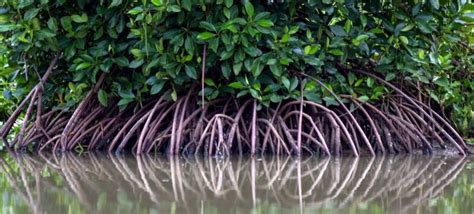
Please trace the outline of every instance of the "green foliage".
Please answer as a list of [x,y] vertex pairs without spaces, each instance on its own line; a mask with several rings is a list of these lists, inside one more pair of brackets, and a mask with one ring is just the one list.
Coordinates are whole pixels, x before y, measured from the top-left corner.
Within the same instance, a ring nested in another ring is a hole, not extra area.
[[[68,109],[76,106],[103,72],[108,73],[104,88],[97,94],[101,105],[117,104],[122,108],[156,94],[161,94],[175,100],[178,95],[185,94],[196,82],[200,82],[204,48],[206,48],[206,74],[204,95],[209,100],[224,96],[253,97],[265,105],[300,96],[299,71],[322,80],[335,94],[351,94],[365,101],[379,101],[390,91],[372,78],[361,76],[340,67],[367,66],[384,76],[386,80],[411,86],[420,84],[420,92],[429,96],[451,113],[451,118],[465,135],[472,135],[474,115],[473,84],[474,4],[463,4],[458,1],[407,1],[301,0],[270,3],[266,1],[200,0],[168,0],[102,1],[80,0],[75,1],[53,0],[7,0],[0,3],[1,50],[5,57],[0,77],[6,83],[1,85],[3,92],[11,90],[9,84],[14,84],[17,98],[23,95],[38,81],[38,74],[42,74],[55,53],[60,51],[63,55],[53,75],[53,80],[47,83],[44,97],[47,106]],[[304,88],[304,95],[307,99],[327,105],[338,105],[334,97],[314,82],[308,81]],[[14,102],[18,99],[4,96],[0,102]]]
[[[6,75],[12,73],[12,69],[8,63],[8,55],[4,52],[0,52],[0,94],[1,92],[0,99],[0,121],[6,121],[5,120],[12,111],[12,109],[15,104],[14,102],[19,95],[21,95],[21,90],[16,90],[16,85],[14,80],[14,76],[9,77],[11,78],[6,78]],[[3,44],[4,39],[3,35],[0,35],[0,50],[5,50],[4,42]],[[3,125],[2,122],[0,122],[0,126]]]

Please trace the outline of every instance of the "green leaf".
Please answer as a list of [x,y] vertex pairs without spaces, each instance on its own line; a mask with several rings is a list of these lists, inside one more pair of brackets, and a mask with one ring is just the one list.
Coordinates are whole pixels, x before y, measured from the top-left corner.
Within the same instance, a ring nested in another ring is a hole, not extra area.
[[360,18],[362,26],[365,28],[365,27],[367,24],[367,17],[365,15],[361,15]]
[[233,5],[233,0],[225,0],[225,5],[228,9],[229,8]]
[[398,24],[397,24],[394,30],[394,35],[397,36],[398,36],[401,30],[405,27],[405,23],[400,23]]
[[309,55],[311,50],[311,46],[309,45],[307,45],[304,49],[304,53],[305,55]]
[[413,24],[409,24],[407,25],[403,28],[401,30],[402,32],[406,32],[409,31],[414,28],[415,25]]
[[212,79],[208,78],[207,79],[206,77],[205,82],[206,85],[216,87],[216,85]]
[[434,83],[438,85],[438,86],[447,87],[449,86],[449,81],[446,77],[443,77],[435,79]]
[[234,24],[230,22],[228,22],[221,26],[222,29],[225,29],[231,31],[233,33],[237,33],[238,31],[238,30],[235,24]]
[[341,50],[339,49],[333,49],[328,52],[331,54],[337,56],[343,56],[344,54],[345,53]]
[[268,60],[266,64],[269,65],[273,65],[277,63],[277,60],[274,58],[272,58]]
[[271,73],[278,77],[281,76],[282,72],[282,70],[281,66],[280,66],[276,64],[268,66],[270,67],[270,71],[273,72]]
[[430,97],[434,99],[436,102],[440,102],[439,97],[437,95],[430,91],[429,93]]
[[261,73],[262,72],[264,67],[260,61],[261,60],[255,60],[252,65],[251,70],[254,77],[258,77]]
[[57,24],[55,19],[51,17],[48,21],[47,24],[49,29],[53,31],[54,32],[56,32],[58,29]]
[[243,63],[241,62],[239,63],[234,63],[233,66],[233,71],[236,76],[239,75],[240,72],[242,68]]
[[136,7],[128,11],[128,14],[135,15],[139,14],[143,12],[143,8],[141,7]]
[[474,11],[474,4],[472,3],[468,3],[464,4],[461,11],[463,12],[468,11]]
[[2,94],[3,94],[3,97],[8,100],[11,100],[12,98],[12,94],[10,90],[6,89],[5,89]]
[[144,60],[134,60],[131,62],[130,63],[128,67],[134,69],[135,69],[141,66],[142,64],[143,66]]
[[460,19],[463,21],[471,24],[474,23],[474,13],[472,12],[468,12],[470,13],[464,13],[461,17]]
[[289,90],[291,86],[291,83],[289,79],[283,76],[282,77],[282,82],[285,88]]
[[87,14],[83,13],[81,16],[77,15],[72,15],[71,18],[74,22],[79,23],[84,23],[88,21],[88,17]]
[[339,104],[335,98],[331,96],[326,96],[328,97],[324,97],[323,100],[325,101],[325,105],[328,106],[329,106],[333,105],[338,106]]
[[192,1],[190,0],[182,0],[181,3],[182,7],[188,11],[191,11],[192,5]]
[[196,70],[193,66],[185,65],[185,71],[188,77],[189,77],[193,79],[197,79],[197,74]]
[[16,29],[16,26],[11,24],[0,24],[0,32],[6,32],[11,31]]
[[314,54],[318,51],[320,50],[321,46],[320,44],[315,44],[317,45],[312,45],[311,48],[311,52],[310,50],[309,54]]
[[420,11],[422,3],[417,3],[413,8],[412,6],[411,12],[412,16],[416,16]]
[[164,4],[163,0],[151,0],[152,4],[158,7],[165,5]]
[[128,59],[127,58],[122,56],[123,57],[114,58],[114,60],[113,60],[118,66],[123,67],[128,67],[129,63]]
[[305,55],[310,55],[314,54],[319,50],[321,46],[318,44],[316,45],[309,45],[305,46],[304,51],[303,51]]
[[101,104],[105,107],[109,106],[108,105],[108,96],[106,92],[104,90],[100,89],[98,92],[98,99]]
[[418,27],[423,33],[428,34],[432,33],[434,29],[433,28],[428,22],[421,20],[417,20],[416,24],[417,24]]
[[134,99],[129,99],[124,98],[120,99],[120,100],[117,105],[120,106],[125,106],[132,102],[133,100]]
[[138,58],[142,58],[143,56],[142,50],[140,49],[138,49],[134,48],[136,49],[131,49],[131,53],[135,56],[134,57]]
[[212,38],[208,40],[207,40],[209,44],[209,46],[208,47],[216,53],[217,53],[217,50],[219,46],[219,38]]
[[168,13],[169,12],[174,12],[176,13],[181,12],[181,8],[177,5],[168,5],[166,9]]
[[150,94],[153,95],[154,95],[160,92],[163,88],[165,84],[165,81],[162,81],[158,82],[159,83],[153,85],[150,91]]
[[390,81],[394,79],[395,79],[396,75],[395,73],[388,73],[385,78],[386,81]]
[[438,10],[440,6],[439,1],[440,0],[430,0],[430,3],[433,8],[437,10]]
[[356,37],[356,38],[352,40],[352,43],[356,46],[358,46],[363,42],[369,38],[369,36],[365,34],[363,34]]
[[370,37],[368,35],[364,34],[357,36],[356,39],[357,41],[361,42],[366,40]]
[[188,53],[192,55],[194,54],[194,45],[193,40],[191,36],[187,36],[189,37],[186,37],[185,42],[185,48]]
[[250,92],[247,90],[243,90],[239,92],[236,97],[238,98],[244,96]]
[[92,64],[86,62],[84,62],[80,64],[76,67],[75,71],[76,69],[76,71],[84,69],[89,68]]
[[201,27],[209,31],[217,32],[216,28],[215,27],[212,23],[205,21],[201,21],[200,24]]
[[409,41],[407,37],[403,36],[400,36],[399,39],[406,45],[408,45]]
[[202,40],[208,40],[214,37],[216,35],[210,32],[201,32],[203,33],[199,33],[197,37],[197,39]]
[[33,8],[31,9],[26,12],[25,11],[24,18],[26,20],[30,20],[35,17],[36,17],[40,10],[40,8]]
[[246,12],[249,17],[253,17],[254,15],[254,8],[250,1],[249,0],[245,0],[244,3],[244,7]]
[[330,26],[331,31],[337,36],[341,36],[342,37],[347,35],[347,34],[342,26],[338,25],[333,25],[335,26]]
[[230,68],[229,63],[224,63],[221,65],[221,69],[223,76],[227,79],[231,78],[230,77],[230,75],[232,71],[231,66]]
[[251,56],[254,57],[260,56],[262,53],[263,52],[259,49],[255,47],[251,46],[250,47],[244,48],[244,51]]
[[370,78],[367,78],[366,82],[367,80],[367,85],[368,87],[372,87],[374,84],[374,79],[369,77]]
[[131,99],[135,98],[135,96],[131,90],[125,90],[127,91],[121,90],[120,89],[118,93],[120,97],[124,98]]
[[358,100],[360,100],[360,101],[365,103],[366,102],[370,99],[368,96],[364,95],[359,97],[358,96]]
[[244,87],[244,85],[240,82],[233,82],[229,84],[229,87],[236,89],[243,89]]
[[359,79],[355,82],[354,86],[357,87],[361,85],[364,81],[364,79]]
[[252,96],[253,97],[257,99],[260,99],[261,98],[258,91],[254,89],[251,88],[249,91],[250,91],[250,93]]
[[298,85],[299,81],[298,82],[298,78],[294,77],[293,78],[291,81],[290,87],[290,91],[294,91]]
[[349,85],[353,85],[356,79],[356,77],[354,73],[353,72],[349,72],[348,79]]
[[113,0],[111,4],[110,3],[109,8],[115,7],[120,5],[122,2],[122,0]]
[[418,76],[418,80],[426,84],[429,84],[430,82],[428,78],[426,76],[422,75],[420,76]]
[[171,92],[171,97],[173,101],[177,101],[177,94],[176,90],[173,89],[172,94]]
[[280,59],[279,62],[280,64],[285,65],[289,65],[289,64],[292,60],[286,57],[284,57]]
[[272,21],[264,19],[257,21],[257,24],[262,27],[272,27],[274,25]]
[[72,21],[70,17],[66,16],[65,16],[61,18],[60,21],[63,28],[67,31],[72,31],[72,23],[71,23]]
[[228,59],[233,56],[234,53],[233,50],[229,50],[231,51],[223,51],[220,55],[220,60],[223,61],[227,60]]
[[[18,2],[19,2],[18,8],[21,9],[26,7],[34,3],[34,0],[23,0],[21,1],[15,1],[16,3],[14,4],[18,4]],[[2,1],[3,4],[6,1]]]

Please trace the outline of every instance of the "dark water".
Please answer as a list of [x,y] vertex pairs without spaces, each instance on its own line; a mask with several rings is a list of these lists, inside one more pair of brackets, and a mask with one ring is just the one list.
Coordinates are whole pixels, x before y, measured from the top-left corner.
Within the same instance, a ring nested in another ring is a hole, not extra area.
[[406,156],[396,156],[369,158],[305,158],[301,159],[276,157],[254,158],[245,157],[220,160],[211,158],[191,159],[146,156],[136,157],[121,157],[85,154],[80,156],[70,155],[54,156],[50,154],[40,155],[13,155],[3,154],[0,158],[0,190],[1,194],[0,213],[216,213],[418,213],[474,213],[474,157]]

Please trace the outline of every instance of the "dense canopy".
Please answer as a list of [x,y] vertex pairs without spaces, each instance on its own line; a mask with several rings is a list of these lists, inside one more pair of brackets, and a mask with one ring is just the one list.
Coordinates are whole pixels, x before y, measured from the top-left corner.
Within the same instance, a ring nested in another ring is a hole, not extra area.
[[[212,153],[212,145],[223,149],[221,142],[236,140],[254,153],[257,146],[264,152],[267,140],[288,142],[286,150],[301,150],[301,140],[316,142],[317,151],[340,151],[340,138],[357,155],[361,149],[359,143],[370,152],[388,150],[392,152],[409,151],[417,147],[424,148],[433,141],[451,141],[459,150],[465,143],[455,130],[467,137],[474,135],[474,83],[473,79],[474,57],[474,5],[460,0],[399,1],[311,0],[279,1],[217,0],[99,0],[3,0],[0,4],[0,89],[4,93],[0,100],[1,120],[7,121],[7,115],[17,115],[1,131],[5,137],[18,116],[26,119],[13,143],[20,148],[38,140],[42,148],[54,145],[67,150],[84,146],[122,150],[129,141],[137,141],[133,149],[140,153],[146,149],[165,147],[160,141],[166,141],[170,151],[183,151],[189,148],[182,141],[195,142],[193,148],[200,149],[201,142],[212,142],[204,145]],[[116,131],[121,139],[94,133],[95,129],[110,123],[119,124]],[[74,119],[50,124],[50,128],[61,126],[58,130],[49,132],[44,123],[51,123],[58,111]],[[312,115],[307,110],[311,105],[332,115],[325,119],[315,111]],[[207,104],[213,108],[208,113],[214,115],[199,118],[199,109]],[[156,132],[136,134],[140,128],[126,122],[131,121]],[[273,114],[281,113],[280,106],[286,107],[282,116],[283,126]],[[339,125],[325,130],[326,124],[336,118]],[[186,124],[197,129],[201,136],[186,131]],[[25,103],[14,113],[15,106],[26,97],[31,104]],[[257,123],[281,124],[259,129]],[[420,131],[404,130],[394,133],[399,125]],[[216,117],[217,106],[224,106],[223,115]],[[382,142],[391,142],[391,134],[400,148]],[[333,131],[340,126],[348,126],[344,132]],[[276,144],[271,151],[285,151]],[[168,121],[167,125],[153,125],[157,122]],[[189,117],[195,117],[198,122],[184,120]],[[301,122],[308,115],[310,123]],[[226,152],[236,145],[229,143]],[[252,106],[245,100],[256,100]],[[406,142],[419,140],[413,146]],[[301,112],[292,116],[292,109]],[[97,144],[80,143],[91,140]],[[380,118],[369,118],[380,113]]]

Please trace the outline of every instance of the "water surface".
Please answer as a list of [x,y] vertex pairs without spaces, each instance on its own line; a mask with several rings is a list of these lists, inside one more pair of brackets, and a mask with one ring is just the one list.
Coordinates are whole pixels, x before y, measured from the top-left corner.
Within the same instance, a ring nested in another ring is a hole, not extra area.
[[0,158],[0,188],[2,200],[0,202],[0,213],[216,213],[399,213],[474,213],[474,157],[408,156],[400,156],[353,158],[310,158],[274,157],[252,158],[248,157],[221,159],[207,158],[187,159],[176,157],[150,156],[113,156],[88,154],[80,155],[54,155],[2,154]]

